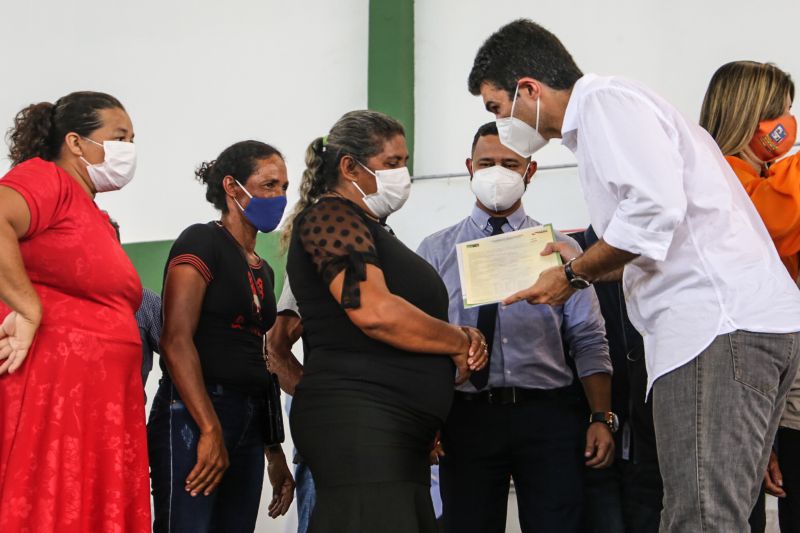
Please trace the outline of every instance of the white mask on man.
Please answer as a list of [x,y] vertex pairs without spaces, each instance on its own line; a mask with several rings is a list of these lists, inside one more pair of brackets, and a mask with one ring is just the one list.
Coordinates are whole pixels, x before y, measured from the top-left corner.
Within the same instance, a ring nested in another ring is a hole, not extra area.
[[367,207],[377,218],[382,219],[395,212],[401,208],[409,197],[411,185],[410,175],[407,167],[372,171],[360,162],[361,166],[375,177],[377,190],[374,194],[366,195],[356,182],[352,182],[361,194]]
[[104,162],[97,164],[91,164],[81,156],[81,160],[87,165],[87,170],[96,192],[107,192],[121,189],[133,179],[136,168],[136,151],[135,144],[131,142],[115,141],[105,141],[101,144],[91,139],[84,137],[84,139],[104,148]]
[[503,145],[525,158],[529,158],[537,151],[547,144],[548,140],[544,138],[538,130],[539,126],[540,106],[540,97],[537,98],[536,121],[536,128],[532,127],[525,122],[513,116],[519,89],[519,85],[517,85],[512,103],[512,108],[509,117],[496,119],[496,124],[500,140]]
[[526,189],[524,177],[529,167],[530,163],[522,175],[515,171],[499,165],[495,165],[487,168],[476,170],[471,181],[471,188],[477,199],[487,208],[495,212],[499,212],[508,209],[521,198]]

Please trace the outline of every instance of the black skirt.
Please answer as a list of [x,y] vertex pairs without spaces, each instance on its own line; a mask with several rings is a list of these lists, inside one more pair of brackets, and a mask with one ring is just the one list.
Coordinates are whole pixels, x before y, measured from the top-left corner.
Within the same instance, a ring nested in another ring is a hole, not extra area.
[[438,531],[430,494],[429,450],[440,422],[434,416],[382,401],[362,392],[354,391],[320,391],[301,388],[294,397],[290,418],[292,434],[299,453],[307,463],[314,477],[317,494],[315,508],[311,518],[309,533],[434,533]]

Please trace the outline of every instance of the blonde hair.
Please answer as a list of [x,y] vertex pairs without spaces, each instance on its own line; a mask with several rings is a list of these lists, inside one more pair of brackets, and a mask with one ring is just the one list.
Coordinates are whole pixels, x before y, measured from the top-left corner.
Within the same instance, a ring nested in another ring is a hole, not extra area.
[[305,156],[306,168],[303,173],[299,189],[300,199],[295,206],[283,226],[280,242],[283,249],[288,249],[295,217],[325,194],[333,189],[339,181],[339,161],[346,156],[362,161],[381,153],[384,147],[384,143],[398,135],[405,135],[403,127],[397,120],[380,112],[367,110],[358,110],[346,113],[334,125],[326,137],[318,137],[308,146]]
[[790,100],[794,100],[794,84],[789,74],[777,68],[774,64],[749,61],[735,61],[721,66],[713,75],[703,101],[700,117],[700,125],[708,131],[715,140],[724,155],[738,155],[749,143],[756,131],[760,121],[775,119],[784,114],[787,95]]

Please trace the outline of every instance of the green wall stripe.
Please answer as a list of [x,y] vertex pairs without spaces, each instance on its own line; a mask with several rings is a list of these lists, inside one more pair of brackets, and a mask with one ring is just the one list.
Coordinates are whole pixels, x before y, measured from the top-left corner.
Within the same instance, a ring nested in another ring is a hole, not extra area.
[[413,172],[414,130],[414,0],[370,0],[369,5],[368,92],[368,108],[385,113],[397,119],[404,125],[409,152],[413,157],[409,162],[409,170]]
[[[143,285],[160,294],[162,287],[164,269],[173,241],[169,240],[144,242],[124,244],[123,247],[137,270]],[[281,251],[279,243],[280,233],[274,232],[267,234],[259,234],[256,249],[257,253],[271,266],[275,273],[275,290],[276,296],[280,294],[283,284],[285,268],[285,255]]]

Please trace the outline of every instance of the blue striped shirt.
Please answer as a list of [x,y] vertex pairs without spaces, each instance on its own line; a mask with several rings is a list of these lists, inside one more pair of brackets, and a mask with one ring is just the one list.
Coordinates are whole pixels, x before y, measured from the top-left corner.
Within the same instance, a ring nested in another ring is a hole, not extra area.
[[[612,373],[604,322],[594,288],[589,288],[575,293],[563,306],[531,305],[524,302],[509,306],[499,304],[490,367],[489,387],[513,387],[548,389],[564,387],[573,382],[573,372],[567,363],[563,340],[567,343],[579,377],[584,377],[597,373]],[[451,323],[475,327],[477,323],[479,308],[464,309],[461,291],[455,244],[489,236],[492,230],[489,221],[490,216],[475,205],[469,217],[424,239],[417,252],[436,269],[446,284],[449,295],[449,316]],[[520,208],[508,217],[502,229],[506,232],[541,225],[525,214],[524,207]],[[556,231],[557,240],[565,241],[578,248],[578,244],[570,238]],[[458,388],[466,392],[476,392],[474,387],[469,381]]]

